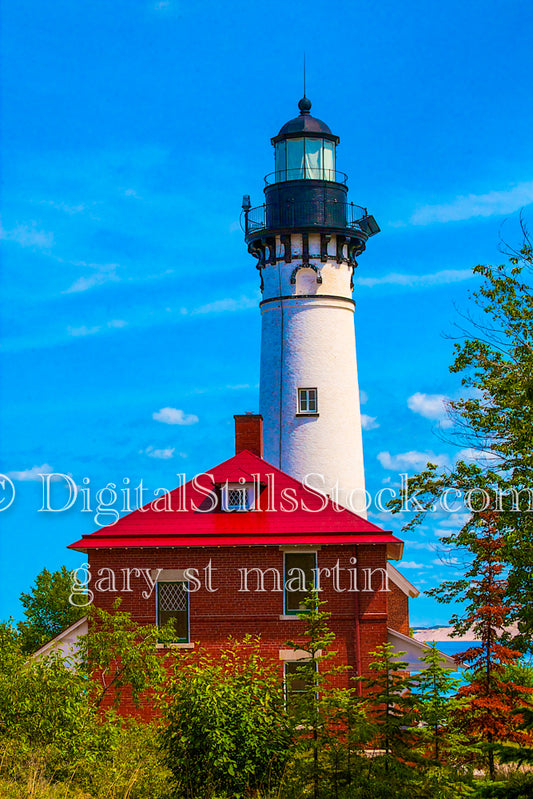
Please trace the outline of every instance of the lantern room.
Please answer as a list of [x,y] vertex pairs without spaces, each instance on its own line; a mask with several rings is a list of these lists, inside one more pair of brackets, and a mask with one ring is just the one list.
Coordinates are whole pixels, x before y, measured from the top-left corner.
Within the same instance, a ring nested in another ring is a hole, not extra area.
[[310,115],[311,102],[305,96],[299,102],[300,115],[283,126],[277,136],[272,139],[275,150],[275,166],[274,183],[301,179],[336,181],[336,147],[340,138],[335,136],[324,122]]

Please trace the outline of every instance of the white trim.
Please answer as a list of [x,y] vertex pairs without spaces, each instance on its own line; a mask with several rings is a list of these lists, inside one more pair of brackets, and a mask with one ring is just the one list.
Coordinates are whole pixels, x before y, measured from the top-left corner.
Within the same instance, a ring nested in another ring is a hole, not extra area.
[[[63,648],[65,655],[69,654],[73,655],[77,655],[77,639],[88,632],[88,621],[86,615],[59,633],[50,641],[45,644],[30,656],[31,659],[46,656],[51,652]],[[72,652],[67,652],[65,647],[70,647]],[[73,633],[78,633],[74,636],[72,636]],[[81,631],[82,627],[86,628]]]
[[[420,655],[424,654],[430,650],[429,646],[390,628],[387,628],[387,641],[395,647],[396,651],[406,651],[408,654],[400,656],[403,661],[407,662],[409,670],[422,670],[428,667],[420,659]],[[444,668],[454,671],[458,671],[458,665],[454,658],[438,650],[439,655],[445,660]]]
[[390,580],[405,594],[412,598],[415,598],[419,596],[420,592],[413,584],[408,581],[403,574],[390,563],[387,563],[387,573]]

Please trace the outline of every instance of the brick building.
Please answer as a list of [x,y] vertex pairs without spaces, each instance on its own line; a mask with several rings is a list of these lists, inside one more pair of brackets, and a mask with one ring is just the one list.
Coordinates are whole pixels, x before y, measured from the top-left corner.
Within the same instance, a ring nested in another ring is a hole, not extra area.
[[252,209],[248,194],[242,199],[245,239],[260,275],[262,328],[259,413],[236,416],[236,455],[161,498],[71,545],[73,549],[88,553],[95,604],[109,610],[118,594],[136,622],[164,624],[170,617],[176,621],[177,647],[192,648],[199,643],[216,652],[229,636],[260,635],[264,652],[279,664],[280,675],[295,656],[285,643],[300,636],[304,623],[298,617],[311,584],[318,584],[331,616],[338,661],[353,668],[352,674],[366,674],[376,646],[388,641],[407,653],[414,668],[422,646],[409,637],[408,598],[419,593],[389,562],[401,558],[402,541],[366,519],[366,500],[354,324],[354,276],[358,257],[379,228],[365,208],[347,202],[347,176],[336,170],[336,150],[339,140],[324,122],[310,115],[311,103],[305,96],[299,103],[300,115],[286,123],[272,140],[275,151],[275,172],[265,178],[265,204]]
[[299,617],[309,586],[318,582],[326,610],[331,613],[330,626],[336,637],[337,662],[351,666],[354,674],[367,674],[373,649],[388,640],[399,650],[408,650],[408,659],[415,668],[422,645],[409,638],[408,598],[418,592],[389,562],[401,558],[402,542],[391,533],[380,528],[270,465],[260,455],[260,437],[254,443],[251,426],[260,434],[261,416],[236,417],[236,455],[158,500],[75,542],[70,548],[87,553],[95,604],[110,611],[117,596],[122,597],[121,609],[130,612],[136,622],[163,625],[171,616],[175,621],[177,649],[191,649],[199,644],[216,653],[230,636],[240,638],[249,633],[260,635],[263,653],[278,663],[281,673],[296,656],[286,643],[289,639],[297,641],[305,625]]

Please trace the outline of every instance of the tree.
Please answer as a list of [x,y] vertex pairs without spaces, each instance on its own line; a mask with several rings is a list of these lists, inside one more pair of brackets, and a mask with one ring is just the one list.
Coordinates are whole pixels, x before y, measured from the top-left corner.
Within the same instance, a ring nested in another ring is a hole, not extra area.
[[494,744],[498,742],[514,741],[521,744],[531,743],[531,737],[519,728],[524,719],[514,711],[528,704],[532,690],[504,679],[506,666],[516,662],[521,653],[505,644],[505,629],[514,608],[505,601],[507,585],[502,558],[505,537],[498,531],[497,516],[493,510],[474,515],[479,534],[471,542],[473,560],[463,579],[448,585],[446,597],[461,600],[466,605],[462,619],[452,618],[456,632],[472,630],[481,645],[471,647],[456,657],[464,665],[468,665],[471,672],[470,681],[459,689],[458,697],[466,700],[456,714],[458,726],[474,741],[486,742],[489,771],[492,780],[495,775]]
[[72,624],[84,616],[85,608],[77,607],[68,602],[72,591],[72,576],[64,564],[59,570],[52,572],[45,568],[37,576],[34,584],[28,593],[21,593],[20,600],[24,608],[25,620],[18,623],[17,627],[21,638],[22,651],[29,653],[34,652]]
[[[450,753],[450,738],[452,734],[449,728],[449,721],[453,712],[458,706],[454,693],[459,686],[459,680],[455,678],[449,669],[442,667],[445,660],[439,652],[436,643],[432,643],[420,658],[424,665],[424,669],[414,677],[414,701],[421,724],[420,731],[423,735],[424,741],[428,744],[435,763],[440,766],[443,760],[447,761]],[[457,742],[453,740],[452,747],[456,747]]]
[[120,610],[121,599],[116,599],[112,613],[91,605],[87,610],[89,625],[88,633],[78,639],[79,656],[82,666],[90,676],[89,692],[91,701],[95,707],[119,705],[126,692],[136,706],[154,701],[164,689],[167,673],[164,661],[172,656],[171,648],[159,653],[156,645],[175,642],[175,634],[171,624],[162,629],[155,625],[141,625],[133,622],[129,613]]
[[[120,717],[113,709],[102,710],[100,701],[101,690],[91,691],[85,662],[53,652],[43,656],[29,657],[21,650],[21,638],[11,624],[0,623],[0,750],[0,774],[28,785],[28,795],[37,795],[29,787],[30,780],[67,781],[66,785],[50,790],[50,795],[66,795],[69,784],[88,790],[91,796],[104,796],[114,799],[127,796],[131,799],[161,799],[170,793],[169,774],[162,763],[157,747],[158,725]],[[112,662],[112,655],[120,654],[121,661],[130,668],[147,666],[140,676],[142,688],[156,690],[160,684],[153,679],[160,674],[150,668],[150,661],[139,659],[136,643],[146,634],[145,628],[126,622],[125,615],[108,614],[104,618],[107,641],[102,640],[102,624],[98,631],[90,630],[83,642],[98,663]],[[119,673],[125,687],[128,670]]]
[[285,675],[288,709],[297,725],[299,765],[298,777],[306,778],[310,765],[313,799],[318,799],[322,789],[326,786],[326,795],[337,797],[341,783],[350,783],[356,747],[370,738],[371,726],[366,717],[362,704],[356,700],[356,687],[339,688],[336,684],[337,677],[349,670],[350,666],[330,664],[338,652],[331,650],[336,635],[329,629],[328,622],[331,614],[323,609],[325,602],[320,600],[318,591],[312,590],[304,602],[306,610],[298,616],[305,626],[297,641],[288,641],[287,645],[301,653],[301,660],[291,662],[293,670]]
[[[418,524],[435,505],[434,501],[475,492],[478,501],[470,501],[474,511],[491,508],[498,512],[494,522],[503,534],[500,556],[509,569],[506,594],[513,607],[512,617],[519,622],[521,637],[516,643],[524,650],[533,647],[533,437],[531,433],[533,426],[533,248],[526,229],[523,224],[524,241],[520,250],[510,252],[509,262],[498,266],[478,265],[472,271],[482,280],[479,288],[472,293],[473,308],[466,317],[468,329],[461,331],[463,340],[455,343],[455,357],[449,371],[461,374],[466,393],[464,398],[449,403],[450,416],[454,423],[452,438],[476,456],[474,463],[461,459],[451,470],[440,469],[433,464],[408,480],[408,494],[414,498],[415,515],[403,529],[410,529]],[[475,513],[460,529],[441,539],[445,545],[456,550],[462,549],[468,558],[476,533]],[[388,505],[395,512],[402,510],[404,499],[394,499]],[[480,318],[474,318],[475,311],[480,312]]]
[[407,663],[400,659],[406,652],[395,652],[393,644],[387,643],[377,647],[375,651],[370,653],[376,659],[369,665],[375,676],[363,677],[362,681],[367,690],[368,712],[374,723],[376,729],[375,748],[383,751],[384,770],[388,773],[393,763],[401,763],[412,758],[414,747],[414,736],[408,730],[413,726],[414,720],[412,689],[413,683],[410,673],[406,671]]

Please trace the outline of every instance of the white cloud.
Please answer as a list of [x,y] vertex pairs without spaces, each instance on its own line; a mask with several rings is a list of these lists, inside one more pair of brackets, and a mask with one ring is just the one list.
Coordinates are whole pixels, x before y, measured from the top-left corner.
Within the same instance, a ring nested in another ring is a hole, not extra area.
[[398,565],[398,569],[422,569],[427,567],[423,564],[421,564],[414,561],[400,561]]
[[215,301],[198,307],[191,311],[192,314],[207,314],[214,313],[233,312],[253,308],[257,308],[258,304],[258,299],[255,297],[250,297],[242,296],[238,299],[230,298]]
[[148,455],[148,457],[165,460],[172,459],[174,455],[175,448],[156,449],[152,446],[148,446],[145,451],[141,451],[142,454]]
[[368,395],[367,394],[364,390],[360,390],[359,393],[360,404],[362,405],[367,403],[368,399]]
[[26,225],[17,225],[14,229],[7,231],[0,227],[0,239],[14,242],[25,248],[27,247],[36,249],[49,250],[52,246],[54,242],[54,235],[41,230],[36,230],[34,223],[32,226]]
[[73,264],[91,267],[95,270],[92,274],[78,278],[70,287],[62,292],[66,294],[83,292],[95,287],[102,285],[108,282],[115,282],[119,280],[116,270],[119,265],[114,263],[108,264]]
[[[442,528],[459,528],[464,526],[469,520],[472,515],[468,512],[459,512],[461,511],[452,513],[444,519],[439,520],[438,524]],[[437,530],[435,533],[436,537],[447,533],[447,530]],[[447,503],[451,506],[455,506],[455,499],[449,498]],[[456,503],[460,505],[460,499],[458,499]]]
[[101,326],[96,326],[90,327],[83,325],[79,327],[74,327],[68,326],[67,331],[70,336],[76,337],[80,337],[93,335],[97,333],[102,329]]
[[425,550],[435,552],[437,544],[434,544],[423,542],[408,541],[405,546],[410,549],[421,550]]
[[366,414],[361,414],[361,422],[363,430],[370,430],[378,428],[380,425],[376,422],[376,417],[372,417]]
[[457,557],[448,556],[447,554],[443,554],[442,557],[431,560],[433,564],[442,566],[453,565],[459,565],[460,562]]
[[377,456],[380,463],[385,469],[399,472],[411,469],[420,469],[425,467],[428,462],[442,466],[449,465],[449,457],[445,454],[437,454],[430,452],[409,451],[395,455],[391,455],[388,451],[382,451]]
[[74,215],[82,212],[86,210],[88,206],[85,204],[81,203],[77,205],[69,205],[64,202],[58,202],[51,200],[42,200],[41,204],[47,205],[57,210],[63,211],[69,215]]
[[466,269],[462,270],[453,270],[443,270],[433,273],[419,275],[415,274],[391,273],[378,277],[365,277],[357,278],[357,285],[372,288],[376,286],[389,285],[394,285],[417,288],[461,282],[472,278],[473,274],[471,270]]
[[533,202],[533,181],[525,181],[504,190],[497,190],[484,194],[477,194],[462,195],[447,203],[423,206],[415,211],[409,220],[412,225],[426,225],[434,223],[444,223],[452,221],[461,221],[476,217],[487,217],[512,213],[520,208]]
[[448,428],[452,426],[452,422],[447,415],[446,404],[449,399],[446,395],[440,394],[428,394],[417,392],[408,398],[407,402],[409,409],[425,418],[433,420],[438,420],[440,428]]
[[152,418],[157,421],[167,424],[176,425],[191,425],[196,423],[200,420],[195,414],[187,414],[182,410],[170,407],[165,407],[156,412],[153,413]]
[[474,448],[466,448],[459,451],[456,456],[457,461],[462,460],[468,462],[475,463],[482,467],[492,464],[499,460],[498,455],[487,451],[478,450]]
[[[34,466],[30,469],[22,471],[12,471],[7,473],[7,476],[14,480],[21,481],[40,481],[41,479],[40,474],[50,474],[54,472],[53,468],[49,464],[45,463],[40,466]],[[59,477],[51,479],[55,481],[62,479]]]
[[75,337],[81,337],[94,335],[106,329],[120,329],[127,326],[128,322],[124,320],[110,320],[104,325],[99,325],[90,327],[83,325],[79,327],[67,327],[68,335]]

